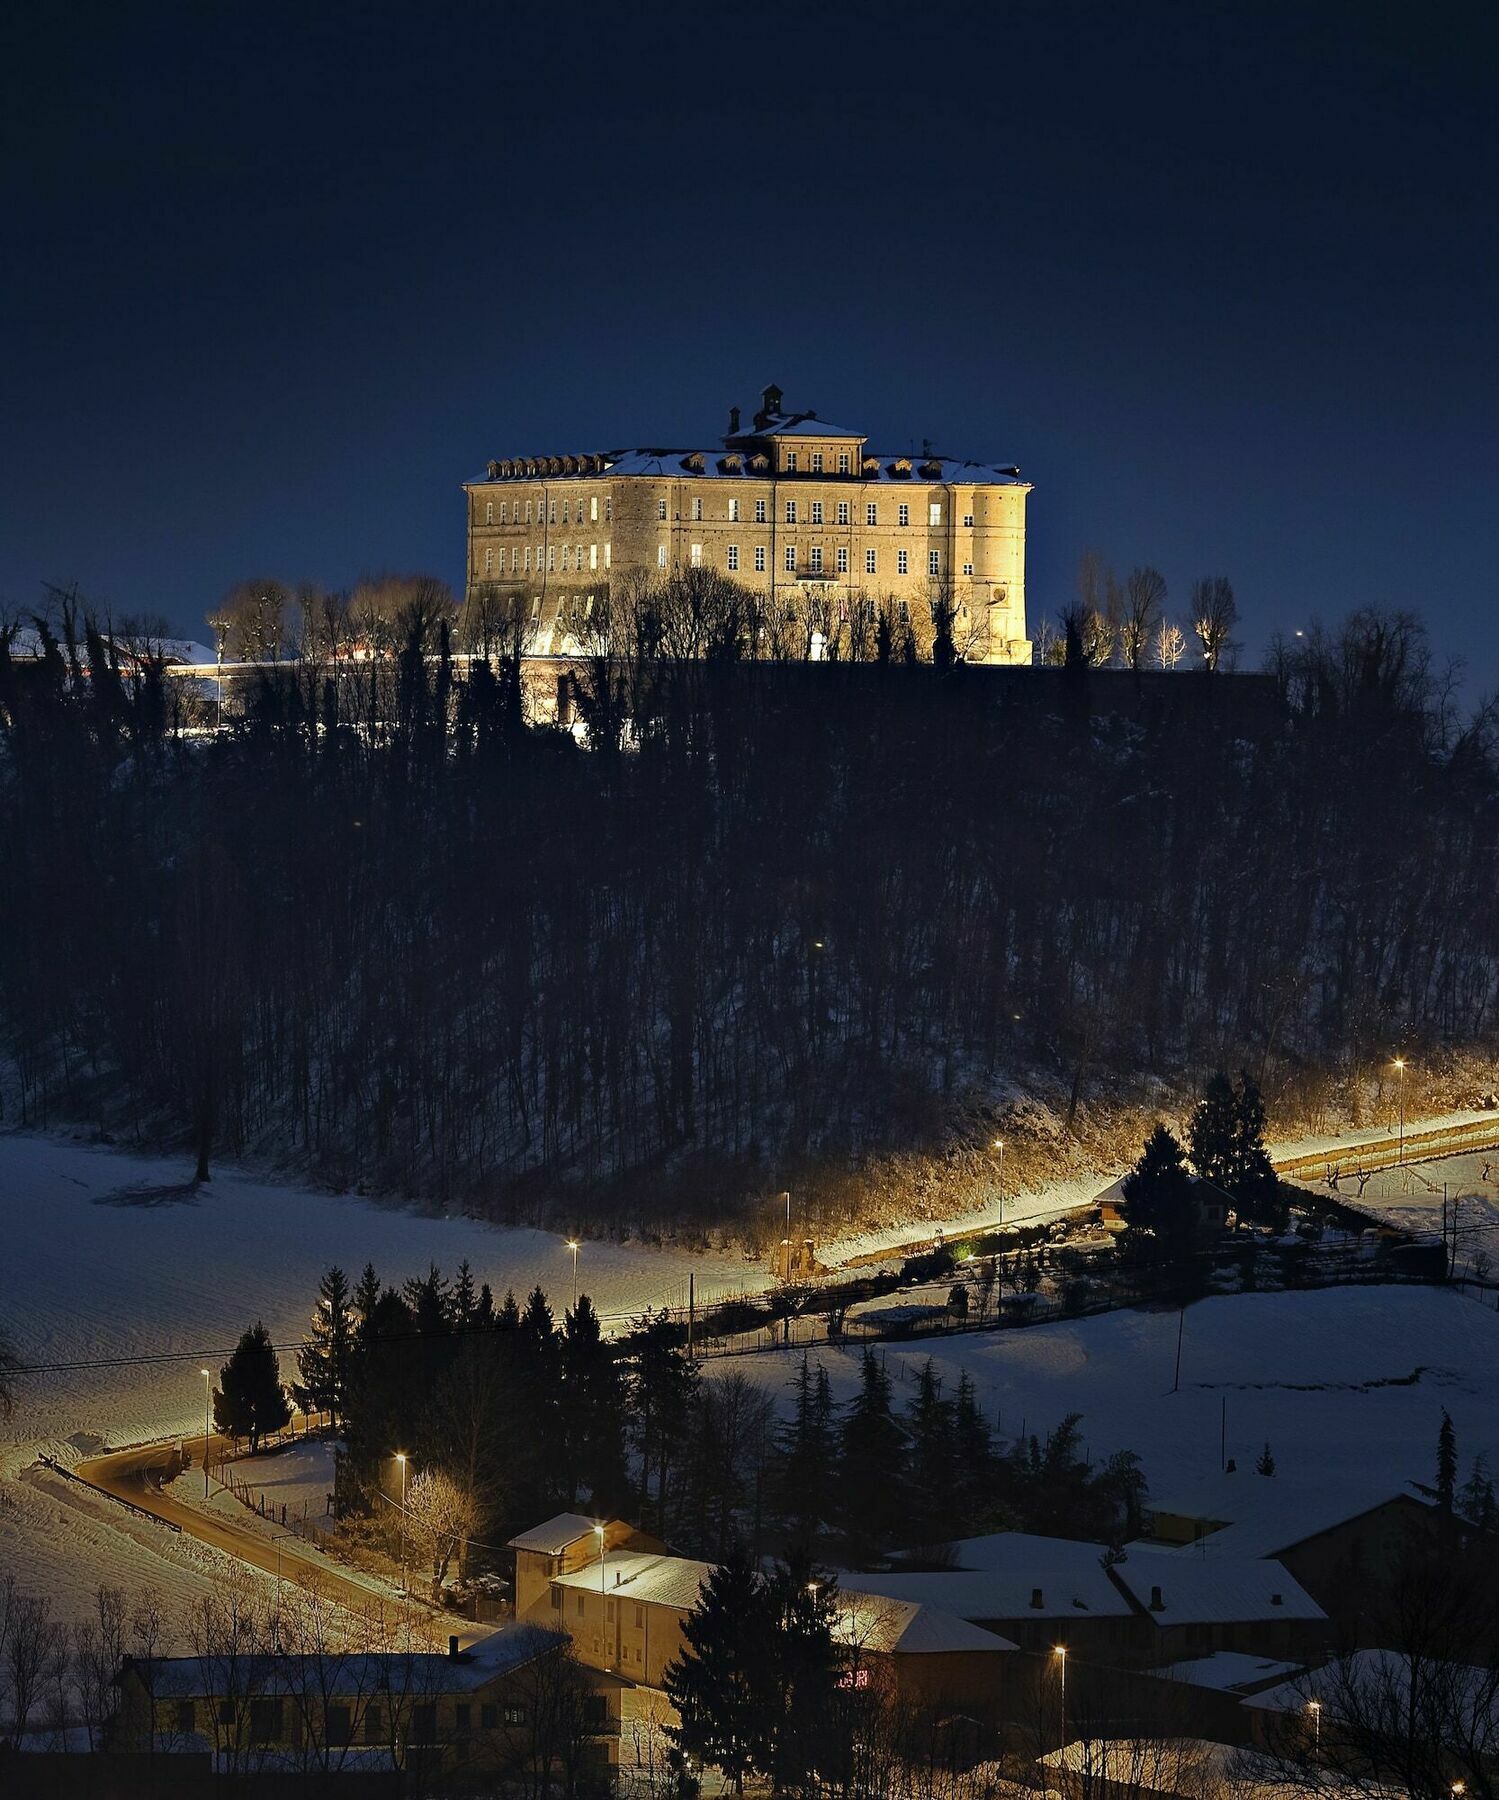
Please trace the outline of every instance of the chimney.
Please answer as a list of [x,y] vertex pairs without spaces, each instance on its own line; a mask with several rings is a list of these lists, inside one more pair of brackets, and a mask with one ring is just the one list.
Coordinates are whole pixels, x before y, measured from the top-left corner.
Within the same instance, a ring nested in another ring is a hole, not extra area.
[[1160,1585],[1152,1585],[1151,1592],[1150,1609],[1156,1611],[1164,1610],[1163,1590]]
[[1270,1599],[1271,1606],[1280,1607],[1283,1603],[1283,1596],[1279,1593],[1272,1593]]
[[1042,1609],[1044,1603],[1043,1598],[1043,1591],[1040,1586],[1032,1589],[1030,1604],[1032,1608],[1038,1610]]
[[448,1640],[448,1658],[452,1661],[460,1660],[459,1643],[459,1637],[455,1634],[450,1634]]
[[740,428],[740,408],[732,405],[729,409],[728,431],[727,435],[731,436],[738,435]]

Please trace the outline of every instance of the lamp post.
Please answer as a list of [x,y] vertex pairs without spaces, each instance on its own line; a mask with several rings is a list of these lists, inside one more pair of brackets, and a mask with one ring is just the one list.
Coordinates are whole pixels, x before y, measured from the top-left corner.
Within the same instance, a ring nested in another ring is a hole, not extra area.
[[1406,1060],[1402,1057],[1395,1057],[1393,1065],[1399,1075],[1399,1100],[1400,1114],[1398,1164],[1403,1167],[1403,1141],[1405,1121],[1405,1080]]
[[211,1404],[211,1378],[208,1368],[203,1368],[199,1371],[205,1382],[205,1417],[203,1466],[204,1474],[204,1498],[206,1503],[209,1497],[210,1410]]
[[1314,1757],[1320,1757],[1320,1714],[1322,1709],[1320,1701],[1314,1699],[1309,1701],[1307,1709],[1312,1719],[1314,1739]]
[[993,1143],[998,1155],[998,1193],[999,1215],[998,1222],[1001,1228],[1004,1223],[1004,1142],[1002,1138],[996,1138]]
[[406,1453],[396,1453],[396,1459],[401,1469],[401,1579],[403,1596],[407,1595],[406,1526],[407,1460]]
[[572,1309],[575,1314],[577,1310],[577,1278],[578,1256],[580,1245],[578,1240],[568,1240],[566,1246],[572,1254]]
[[1066,1669],[1067,1647],[1064,1643],[1054,1646],[1054,1652],[1059,1664],[1059,1688],[1060,1748],[1065,1749],[1066,1741],[1066,1716],[1065,1711],[1066,1689]]

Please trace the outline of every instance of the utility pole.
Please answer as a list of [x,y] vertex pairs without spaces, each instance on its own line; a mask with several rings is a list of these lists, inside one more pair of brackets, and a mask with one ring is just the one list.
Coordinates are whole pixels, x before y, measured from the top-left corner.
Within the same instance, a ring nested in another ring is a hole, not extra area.
[[1185,1310],[1185,1304],[1183,1300],[1179,1314],[1179,1325],[1175,1363],[1175,1372],[1172,1393],[1179,1392],[1179,1383],[1184,1332]]
[[695,1295],[695,1272],[689,1272],[688,1321],[687,1350],[689,1361],[694,1360]]

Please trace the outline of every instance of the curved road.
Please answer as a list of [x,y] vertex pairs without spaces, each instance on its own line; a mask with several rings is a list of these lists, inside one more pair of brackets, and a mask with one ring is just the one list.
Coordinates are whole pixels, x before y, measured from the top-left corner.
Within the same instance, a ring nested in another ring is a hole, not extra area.
[[[161,1482],[173,1479],[178,1471],[176,1438],[98,1455],[78,1463],[72,1471],[90,1484],[158,1519],[179,1527],[184,1533],[258,1569],[303,1588],[315,1588],[352,1612],[383,1618],[387,1608],[397,1610],[400,1604],[338,1569],[331,1561],[310,1551],[300,1539],[288,1533],[274,1538],[232,1518],[185,1503],[165,1490]],[[445,1614],[465,1642],[488,1633]],[[224,1438],[214,1438],[212,1447],[223,1454],[233,1447]],[[412,1603],[424,1613],[433,1610],[415,1596]]]

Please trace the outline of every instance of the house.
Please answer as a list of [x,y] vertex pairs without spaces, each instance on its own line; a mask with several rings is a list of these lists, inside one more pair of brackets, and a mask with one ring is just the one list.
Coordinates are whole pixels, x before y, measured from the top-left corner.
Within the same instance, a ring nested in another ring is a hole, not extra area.
[[[225,1652],[185,1657],[125,1658],[119,1677],[120,1706],[115,1748],[128,1752],[173,1751],[213,1755],[216,1767],[233,1771],[293,1766],[334,1771],[468,1763],[497,1767],[529,1753],[537,1701],[558,1673],[555,1666],[566,1642],[561,1634],[529,1624],[494,1633],[462,1651],[451,1637],[448,1652],[290,1654]],[[609,1696],[599,1690],[586,1705],[602,1733],[609,1727]]]
[[1368,1611],[1370,1577],[1395,1565],[1412,1541],[1430,1537],[1441,1528],[1438,1508],[1403,1485],[1381,1479],[1300,1481],[1278,1474],[1267,1478],[1246,1472],[1227,1474],[1152,1495],[1145,1541],[1156,1546],[1195,1546],[1194,1554],[1209,1560],[1275,1558],[1328,1614],[1344,1635],[1364,1639],[1371,1628]]
[[[600,1525],[566,1515],[511,1540],[517,1552],[517,1621],[569,1635],[576,1657],[588,1668],[615,1676],[644,1690],[659,1691],[684,1646],[683,1629],[713,1565],[638,1544],[640,1536],[619,1520]],[[913,1703],[992,1711],[1016,1645],[1006,1638],[922,1600],[860,1590],[838,1588],[833,1629],[847,1657],[847,1679],[859,1685],[881,1681]],[[653,1701],[636,1698],[621,1702],[627,1717]]]
[[1327,1614],[1278,1560],[1223,1556],[1205,1557],[1174,1550],[1136,1546],[1110,1568],[1111,1579],[1133,1600],[1145,1629],[1142,1647],[1144,1661],[1157,1666],[1224,1651],[1291,1659],[1299,1663],[1322,1656],[1328,1651],[1330,1626]]

